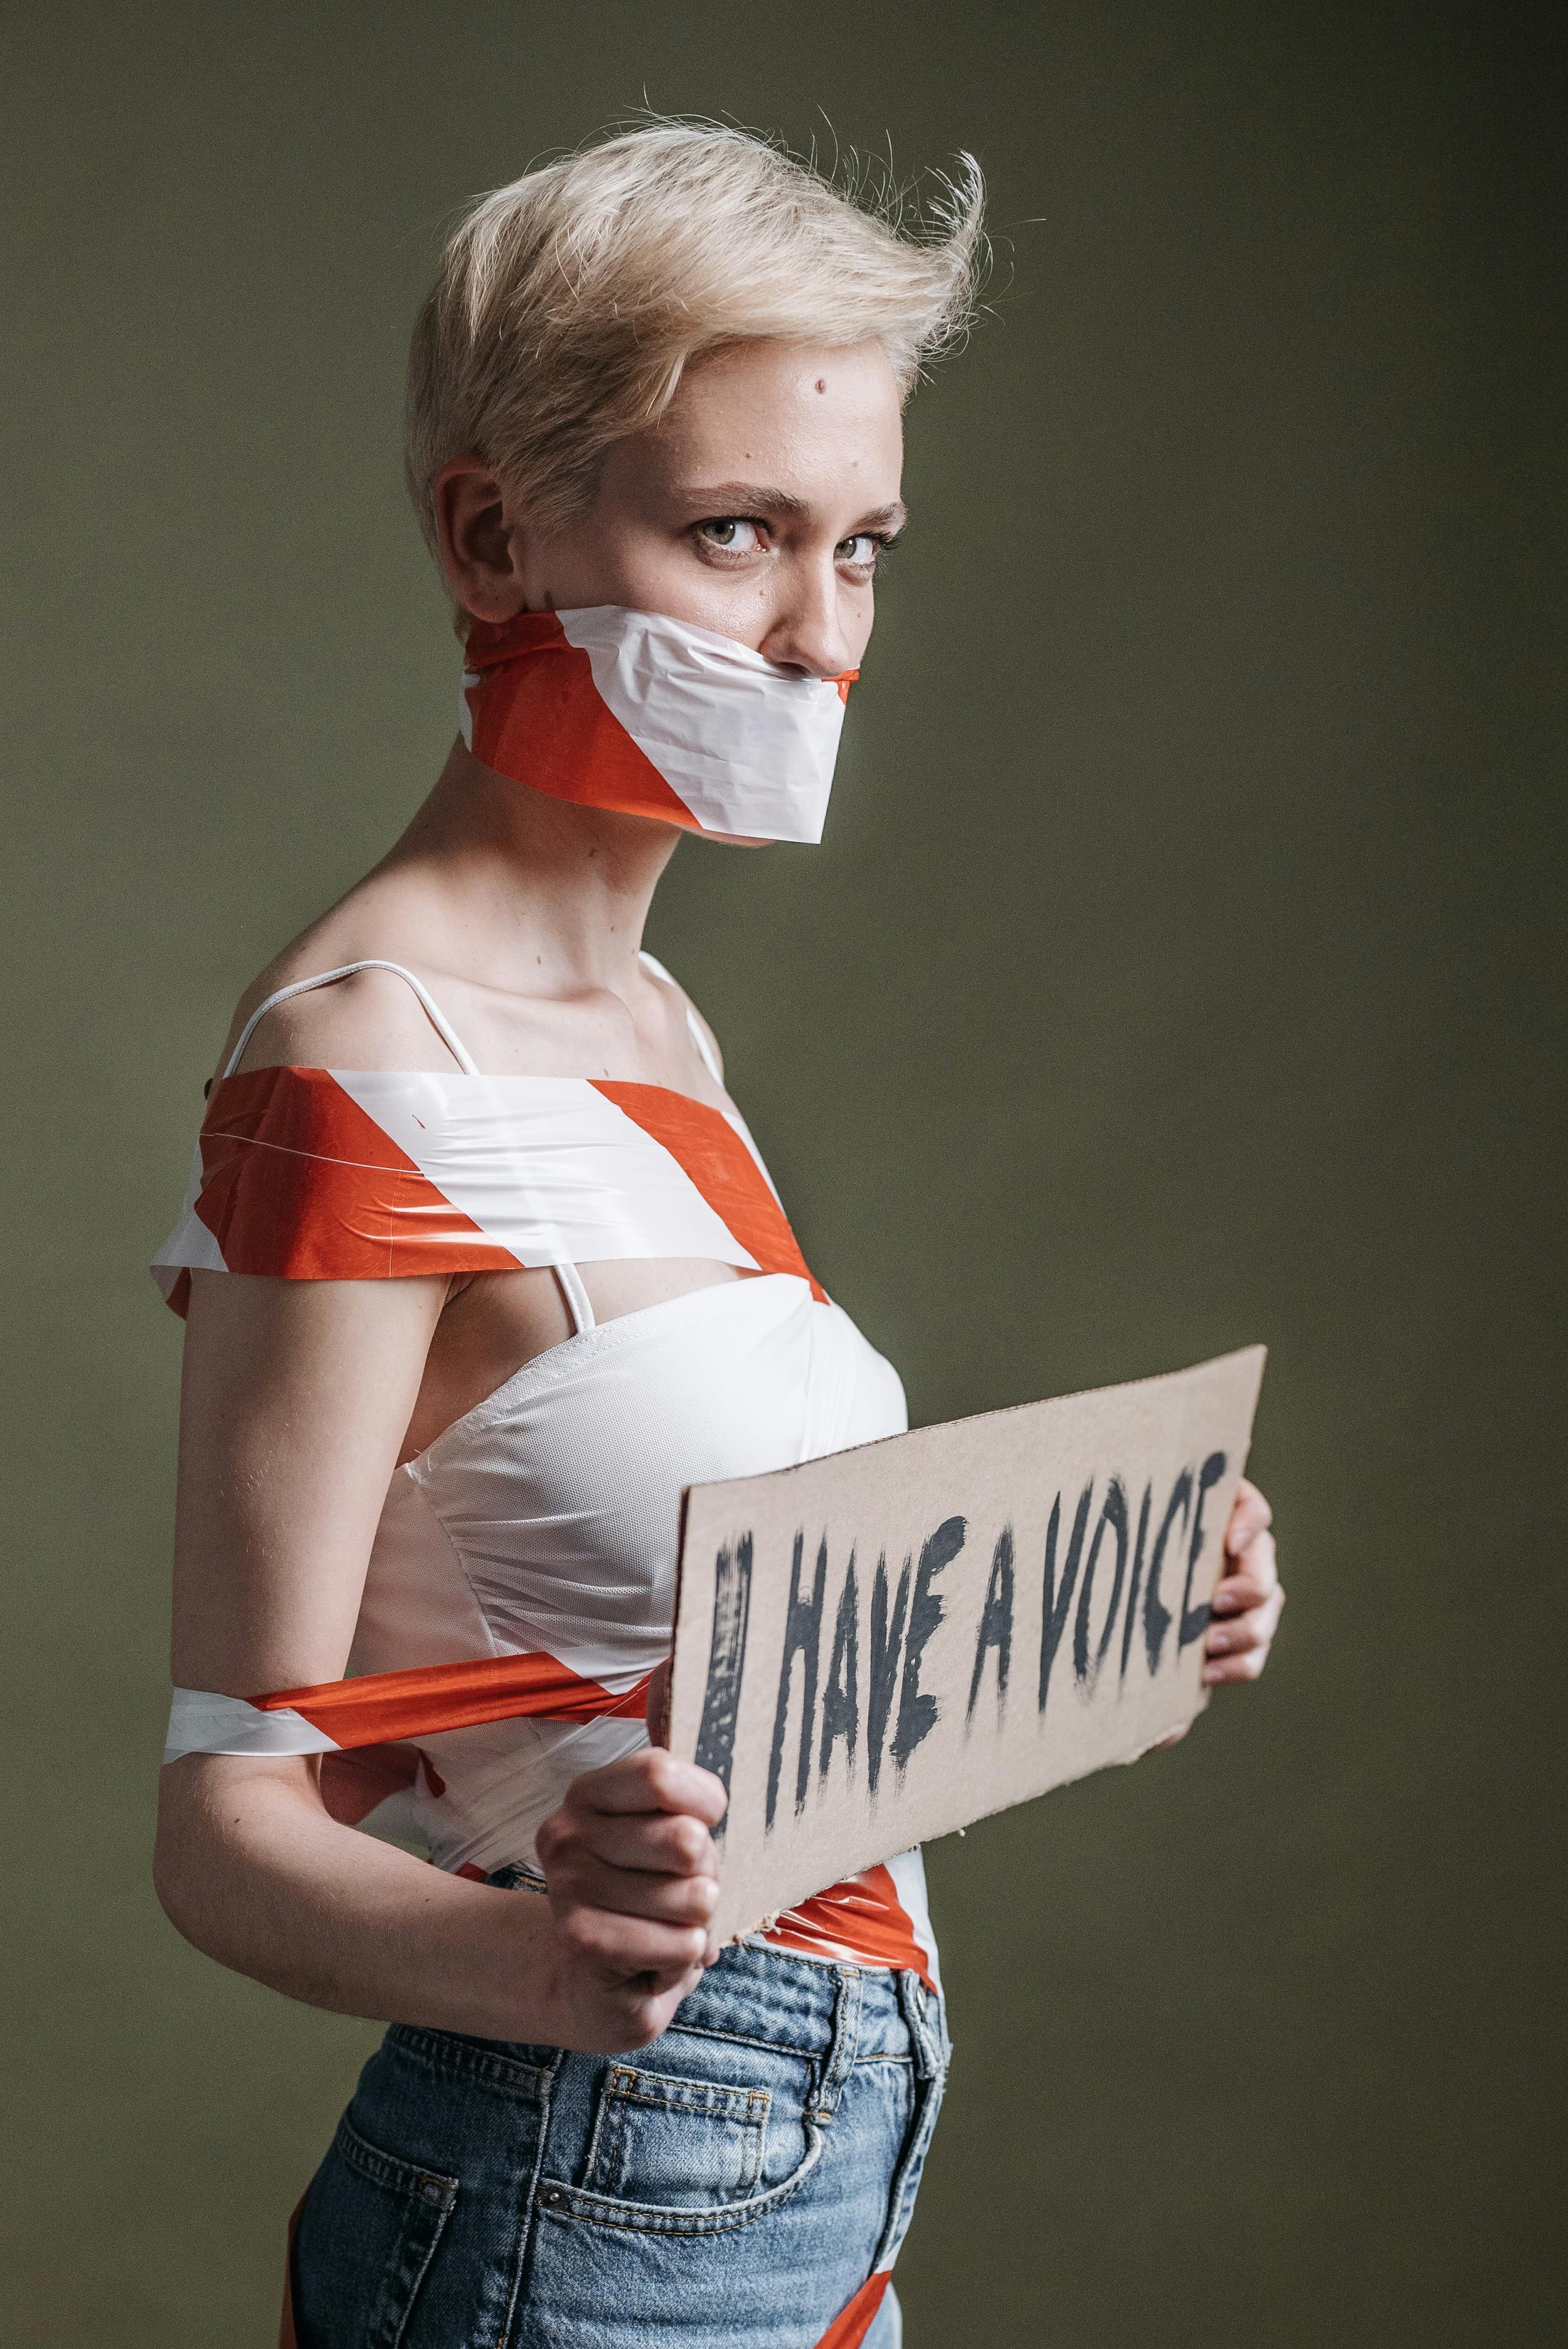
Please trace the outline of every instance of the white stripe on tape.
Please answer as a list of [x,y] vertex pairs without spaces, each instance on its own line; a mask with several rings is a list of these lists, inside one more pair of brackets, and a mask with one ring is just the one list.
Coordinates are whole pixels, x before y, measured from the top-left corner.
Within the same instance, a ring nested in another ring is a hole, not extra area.
[[339,1751],[338,1743],[291,1708],[265,1712],[243,1700],[225,1695],[175,1688],[163,1760],[167,1764],[191,1753],[251,1755],[303,1754]]

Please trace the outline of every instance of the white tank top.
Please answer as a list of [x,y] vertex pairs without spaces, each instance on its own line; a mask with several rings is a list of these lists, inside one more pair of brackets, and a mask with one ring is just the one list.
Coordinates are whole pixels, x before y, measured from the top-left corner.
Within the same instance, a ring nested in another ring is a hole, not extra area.
[[[441,1868],[475,1876],[537,1860],[533,1837],[577,1775],[646,1744],[641,1701],[648,1675],[670,1652],[681,1492],[690,1484],[755,1475],[903,1431],[908,1420],[899,1376],[808,1274],[742,1122],[662,1089],[484,1076],[413,975],[387,963],[415,988],[462,1071],[444,1078],[272,1070],[232,1075],[255,1024],[276,1001],[365,965],[297,983],[257,1009],[215,1090],[183,1221],[154,1268],[173,1303],[194,1266],[323,1278],[456,1265],[552,1264],[575,1333],[526,1364],[392,1476],[374,1542],[346,1682],[254,1702],[177,1691],[169,1751],[321,1751],[331,1806],[381,1831],[417,1836]],[[935,1961],[917,1853],[829,1890],[780,1920],[769,1938],[806,1954],[911,1965],[934,1980]],[[567,1242],[579,1257],[700,1255],[761,1269],[597,1324]],[[453,1699],[497,1678],[545,1691],[522,1712],[448,1726]],[[399,1697],[371,1745],[346,1723],[383,1689]],[[309,1168],[309,1206],[276,1196]],[[707,1037],[686,1005],[692,1036],[717,1080]]]

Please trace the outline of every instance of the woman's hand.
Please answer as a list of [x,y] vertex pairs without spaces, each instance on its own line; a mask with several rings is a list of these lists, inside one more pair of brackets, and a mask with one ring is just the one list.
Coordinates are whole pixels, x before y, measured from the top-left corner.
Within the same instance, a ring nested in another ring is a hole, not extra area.
[[1240,1484],[1224,1537],[1225,1568],[1212,1598],[1210,1624],[1203,1643],[1203,1683],[1210,1686],[1256,1680],[1264,1669],[1286,1597],[1278,1578],[1270,1506],[1259,1489],[1243,1477]]
[[573,1783],[561,1807],[538,1828],[536,1846],[562,1959],[553,1989],[562,2011],[560,2044],[588,2052],[622,2053],[656,2038],[718,1951],[707,1930],[717,1898],[717,1859],[710,1830],[721,1819],[728,1798],[714,1775],[654,1746],[583,1775]]
[[539,1833],[541,1857],[550,1873],[550,1898],[467,1881],[335,1821],[323,1805],[312,1757],[189,1754],[162,1772],[157,1883],[170,1918],[198,1949],[289,1995],[329,2010],[497,2039],[608,2054],[632,2051],[658,2036],[717,1951],[707,1929],[717,1890],[711,1828],[726,1808],[723,1785],[708,1773],[654,1749],[583,1775]]

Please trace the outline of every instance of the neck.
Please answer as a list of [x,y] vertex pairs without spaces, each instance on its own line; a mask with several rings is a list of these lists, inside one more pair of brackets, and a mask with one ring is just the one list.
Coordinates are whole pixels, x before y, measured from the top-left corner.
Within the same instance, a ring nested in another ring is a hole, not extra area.
[[380,869],[420,867],[424,878],[450,901],[454,934],[463,939],[462,960],[484,961],[493,982],[531,991],[540,986],[623,988],[634,970],[653,893],[679,840],[676,826],[565,802],[499,775],[475,760],[460,741],[456,743],[434,789]]

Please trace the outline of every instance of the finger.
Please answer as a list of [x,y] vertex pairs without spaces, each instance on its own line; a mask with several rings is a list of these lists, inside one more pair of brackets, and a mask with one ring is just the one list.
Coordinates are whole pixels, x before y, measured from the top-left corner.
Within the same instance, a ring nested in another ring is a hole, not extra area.
[[1205,1651],[1219,1652],[1246,1648],[1255,1643],[1258,1635],[1266,1640],[1274,1637],[1286,1597],[1282,1587],[1277,1585],[1264,1600],[1222,1620],[1212,1622],[1205,1635]]
[[1238,1557],[1272,1522],[1272,1510],[1265,1497],[1256,1486],[1244,1477],[1240,1480],[1226,1530],[1224,1547],[1230,1556]]
[[666,1968],[646,1969],[627,1977],[600,1980],[594,1984],[596,1998],[625,2016],[624,2028],[595,2052],[624,2053],[660,2036],[676,2007],[700,1983],[704,1974],[701,1967],[687,1967],[677,1974]]
[[1263,1585],[1246,1578],[1232,1577],[1217,1586],[1211,1601],[1211,1616],[1216,1618],[1231,1618],[1263,1606],[1271,1595]]
[[651,1676],[645,1708],[649,1739],[653,1747],[667,1747],[669,1733],[670,1698],[673,1661],[672,1657],[660,1663]]
[[569,1801],[540,1825],[535,1839],[539,1862],[550,1886],[569,1889],[582,1868],[589,1863],[652,1878],[682,1879],[696,1876],[717,1877],[717,1854],[707,1826],[688,1814],[603,1812]]
[[620,2029],[605,2039],[597,2052],[623,2054],[649,2044],[667,2028],[676,2007],[702,1981],[702,1968],[691,1968],[680,1976],[644,1972],[624,1987],[608,1992],[604,2002],[624,2018]]
[[1184,1723],[1156,1742],[1147,1751],[1156,1753],[1167,1750],[1178,1744],[1187,1735],[1191,1723]]
[[552,1899],[557,1930],[569,1957],[618,1982],[649,1971],[676,1980],[703,1965],[710,1938],[703,1926],[673,1924],[582,1904],[558,1904]]
[[563,1876],[559,1870],[553,1883],[558,1900],[625,1917],[643,1918],[671,1925],[708,1928],[717,1902],[717,1878],[710,1875],[680,1876],[656,1875],[610,1867],[587,1855],[580,1855]]
[[1260,1676],[1266,1661],[1267,1646],[1243,1654],[1228,1656],[1206,1661],[1202,1673],[1202,1685],[1212,1686],[1255,1682]]
[[710,1833],[701,1821],[686,1814],[590,1814],[586,1815],[556,1863],[559,1869],[562,1856],[569,1864],[580,1850],[610,1868],[679,1877],[717,1874],[717,1854]]
[[1217,1584],[1211,1601],[1211,1611],[1222,1614],[1233,1613],[1264,1603],[1279,1587],[1275,1545],[1273,1534],[1265,1530],[1255,1537],[1246,1553],[1243,1564],[1235,1571],[1223,1577]]
[[657,1748],[648,1748],[584,1774],[572,1783],[564,1806],[607,1814],[665,1812],[691,1814],[710,1826],[716,1825],[728,1805],[723,1783],[711,1773]]
[[1203,1646],[1204,1655],[1212,1656],[1247,1652],[1260,1646],[1266,1646],[1273,1636],[1277,1614],[1271,1606],[1258,1607],[1222,1623],[1212,1623],[1205,1634]]
[[1270,1650],[1284,1603],[1284,1591],[1277,1591],[1266,1607],[1229,1623],[1212,1626],[1205,1636],[1203,1683],[1213,1686],[1230,1681],[1256,1679],[1261,1672]]
[[645,2033],[649,2038],[658,2035],[667,2023],[673,2006],[701,1982],[704,1968],[700,1963],[676,1970],[668,1966],[649,1967],[630,1974],[619,1976],[599,1975],[598,1983],[600,1993],[624,2003],[629,2011],[648,2013],[655,2001],[676,1995],[658,2020],[656,2028]]

